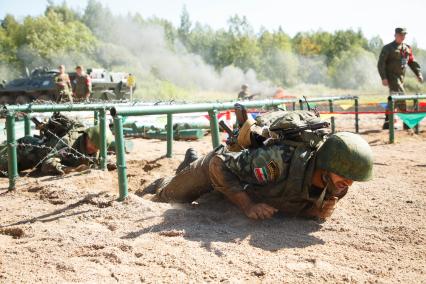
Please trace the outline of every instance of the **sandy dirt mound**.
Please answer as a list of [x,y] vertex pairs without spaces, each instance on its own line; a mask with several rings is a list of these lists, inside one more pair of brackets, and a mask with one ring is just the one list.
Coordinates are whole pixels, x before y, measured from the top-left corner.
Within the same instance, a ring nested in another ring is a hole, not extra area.
[[[375,157],[375,179],[366,183],[356,183],[339,205],[331,219],[323,223],[316,221],[278,215],[268,221],[253,221],[248,219],[220,195],[213,193],[192,204],[179,205],[156,203],[133,194],[159,177],[172,174],[183,157],[186,148],[191,146],[206,154],[211,148],[209,137],[197,142],[178,142],[174,144],[175,157],[171,160],[163,157],[166,147],[164,141],[135,139],[136,150],[127,156],[130,196],[124,203],[116,201],[118,189],[116,173],[91,170],[62,177],[23,178],[18,183],[18,190],[10,193],[0,189],[0,282],[41,282],[45,283],[70,282],[173,282],[265,282],[318,283],[323,282],[424,283],[426,272],[426,133],[418,136],[397,132],[398,144],[388,146],[386,132],[371,132],[363,136],[373,145]],[[6,189],[7,179],[1,179],[1,186]]]

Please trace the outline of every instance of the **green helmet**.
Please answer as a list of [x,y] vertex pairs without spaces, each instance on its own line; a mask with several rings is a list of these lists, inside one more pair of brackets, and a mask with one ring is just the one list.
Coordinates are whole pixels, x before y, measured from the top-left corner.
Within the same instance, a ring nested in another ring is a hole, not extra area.
[[[94,126],[87,129],[86,129],[85,133],[87,133],[88,137],[94,145],[96,145],[97,148],[100,149],[100,130],[98,126]],[[113,136],[109,128],[107,126],[106,133],[106,146],[108,147],[114,141]]]
[[373,156],[372,151],[368,143],[359,135],[347,132],[341,132],[332,135],[322,144],[317,153],[316,163],[316,167],[355,181],[367,181],[373,178]]

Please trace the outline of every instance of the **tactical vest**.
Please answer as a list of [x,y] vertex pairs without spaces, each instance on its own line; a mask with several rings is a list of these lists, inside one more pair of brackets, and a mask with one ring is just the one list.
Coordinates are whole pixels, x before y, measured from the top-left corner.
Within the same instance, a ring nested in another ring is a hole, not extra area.
[[239,179],[244,187],[251,188],[255,194],[259,196],[269,204],[275,207],[292,214],[299,214],[307,206],[311,206],[313,202],[319,207],[323,202],[325,191],[317,196],[310,195],[311,181],[315,165],[315,155],[317,150],[327,138],[327,132],[328,123],[319,118],[313,111],[272,111],[256,118],[256,125],[264,128],[263,136],[271,138],[272,142],[263,147],[252,149],[247,149],[240,152],[232,152],[223,150],[221,154],[225,164]]
[[249,149],[239,152],[232,152],[223,150],[220,154],[225,164],[230,171],[238,177],[243,188],[250,190],[262,200],[276,208],[294,215],[298,214],[304,209],[314,203],[321,204],[325,195],[312,197],[309,193],[311,185],[311,181],[315,165],[315,157],[316,149],[306,146],[302,144],[296,147],[283,144],[253,149]]

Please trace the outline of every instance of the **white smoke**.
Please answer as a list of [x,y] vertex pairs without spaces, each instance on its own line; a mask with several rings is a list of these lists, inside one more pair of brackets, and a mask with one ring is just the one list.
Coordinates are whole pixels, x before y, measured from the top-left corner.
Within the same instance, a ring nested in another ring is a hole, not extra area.
[[[127,67],[136,72],[141,78],[145,77],[150,73],[163,80],[169,81],[180,87],[200,90],[233,92],[239,90],[242,84],[248,84],[253,92],[261,92],[268,95],[273,92],[272,83],[258,79],[256,74],[252,69],[245,72],[234,66],[228,66],[219,71],[204,61],[200,55],[189,53],[181,43],[176,39],[171,47],[166,39],[164,28],[160,25],[149,23],[139,24],[127,18],[117,17],[113,24],[103,28],[97,28],[103,31],[108,30],[108,35],[102,37],[110,42],[100,44],[96,55],[98,60],[105,65],[112,67]],[[101,22],[95,24],[101,26],[105,23]]]

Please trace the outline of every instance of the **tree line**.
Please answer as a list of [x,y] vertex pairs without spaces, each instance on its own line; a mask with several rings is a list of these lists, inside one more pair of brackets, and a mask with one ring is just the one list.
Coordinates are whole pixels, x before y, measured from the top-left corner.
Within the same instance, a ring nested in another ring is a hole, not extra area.
[[[266,80],[280,86],[289,87],[299,84],[321,84],[329,87],[355,89],[377,87],[380,82],[376,70],[377,58],[384,41],[378,36],[367,39],[361,30],[340,30],[333,32],[327,32],[322,30],[298,33],[292,37],[287,34],[284,26],[272,31],[264,28],[255,31],[246,17],[237,15],[230,17],[226,28],[216,29],[198,22],[193,23],[187,9],[183,6],[179,27],[166,20],[154,17],[145,19],[138,13],[121,16],[113,15],[109,8],[94,0],[90,0],[83,11],[72,10],[66,3],[56,4],[49,2],[43,16],[28,16],[19,21],[12,15],[7,15],[1,20],[0,31],[0,66],[12,66],[15,71],[1,76],[10,76],[22,73],[25,67],[32,68],[42,64],[54,65],[67,56],[85,64],[113,69],[123,68],[144,47],[140,42],[135,48],[128,44],[130,40],[112,31],[122,22],[132,22],[130,27],[125,33],[155,25],[161,27],[164,38],[165,48],[172,53],[182,52],[196,54],[219,73],[228,66],[238,67],[244,72],[254,70],[259,80]],[[426,51],[413,46],[414,51],[420,63],[426,62]],[[152,78],[164,80],[153,66],[144,71]],[[408,88],[418,88],[413,79],[413,83],[408,82]],[[137,73],[138,66],[133,66],[133,71]]]

